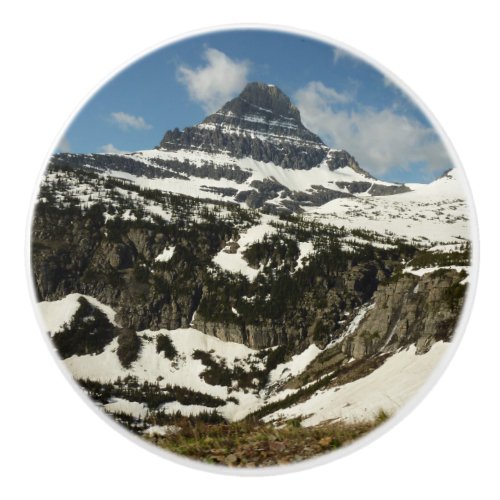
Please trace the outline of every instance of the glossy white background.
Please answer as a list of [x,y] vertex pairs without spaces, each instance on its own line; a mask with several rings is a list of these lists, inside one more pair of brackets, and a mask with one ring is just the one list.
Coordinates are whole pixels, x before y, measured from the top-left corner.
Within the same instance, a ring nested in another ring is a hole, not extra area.
[[[17,2],[1,8],[2,71],[0,100],[1,154],[1,273],[2,338],[0,360],[1,407],[0,450],[2,463],[0,489],[3,498],[25,498],[50,495],[52,499],[182,497],[229,499],[335,497],[382,499],[451,497],[498,498],[500,488],[497,481],[499,438],[498,410],[498,360],[500,353],[498,317],[500,169],[498,155],[499,79],[497,49],[500,42],[493,2],[400,2],[383,1],[322,2],[313,0],[297,5],[267,1],[116,2],[63,2],[47,0],[43,2]],[[388,433],[366,447],[338,461],[292,474],[258,478],[230,477],[203,472],[169,462],[131,443],[96,416],[67,382],[48,351],[32,311],[25,268],[25,238],[28,211],[36,179],[51,148],[70,115],[111,72],[145,50],[173,36],[204,27],[242,22],[259,22],[300,27],[347,43],[382,63],[412,88],[438,119],[451,140],[465,168],[474,196],[480,225],[481,261],[478,291],[468,327],[454,359],[434,389],[412,413]]]

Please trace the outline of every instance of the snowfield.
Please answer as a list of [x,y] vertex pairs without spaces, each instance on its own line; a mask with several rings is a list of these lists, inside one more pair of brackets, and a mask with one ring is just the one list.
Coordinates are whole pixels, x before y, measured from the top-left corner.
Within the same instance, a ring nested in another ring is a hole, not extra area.
[[[211,179],[192,176],[187,179],[152,179],[117,171],[109,171],[108,175],[124,178],[144,187],[158,189],[201,198],[208,198],[220,200],[230,200],[217,192],[204,190],[204,187],[221,188],[232,188],[239,192],[252,189],[251,182],[269,179],[278,182],[292,191],[312,192],[315,185],[348,193],[347,189],[336,183],[349,182],[370,182],[370,188],[349,198],[338,198],[319,206],[305,207],[305,217],[309,220],[343,226],[347,229],[365,229],[386,236],[395,236],[426,244],[442,245],[442,249],[446,252],[446,245],[463,243],[463,239],[469,239],[469,212],[463,187],[463,174],[455,168],[430,184],[408,184],[412,191],[393,195],[371,196],[369,192],[373,185],[390,186],[395,184],[369,178],[347,167],[330,170],[325,160],[319,165],[308,170],[286,169],[269,162],[256,161],[250,158],[236,159],[230,155],[189,150],[172,151],[152,150],[126,155],[149,164],[151,159],[186,161],[200,166],[208,162],[221,166],[233,165],[250,174],[249,178],[242,183],[226,179]],[[267,202],[280,205],[282,199],[276,198]],[[239,263],[230,261],[227,265],[236,269]],[[249,276],[253,273],[247,269],[243,269]]]
[[[225,153],[211,153],[198,150],[168,151],[157,149],[112,156],[132,159],[156,170],[170,171],[168,167],[156,165],[155,160],[185,162],[195,168],[199,167],[202,176],[206,165],[239,170],[249,177],[239,181],[222,177],[217,179],[197,176],[196,170],[192,175],[180,175],[172,171],[173,177],[162,178],[137,175],[119,170],[119,164],[110,163],[108,170],[95,170],[101,179],[113,178],[130,182],[141,188],[153,189],[188,196],[199,199],[230,202],[248,209],[244,201],[236,202],[237,193],[246,192],[256,189],[254,182],[269,181],[276,182],[293,192],[310,193],[317,192],[318,187],[350,194],[344,183],[360,182],[371,185],[364,192],[356,193],[349,197],[334,199],[319,206],[302,203],[305,220],[343,227],[348,230],[361,229],[374,232],[386,239],[402,238],[410,242],[445,252],[452,251],[466,240],[470,240],[469,227],[470,216],[463,186],[464,179],[461,171],[456,168],[429,184],[406,184],[412,191],[393,195],[371,196],[370,191],[374,185],[391,186],[396,184],[370,178],[349,167],[330,170],[326,159],[318,165],[307,170],[284,168],[270,162],[257,161],[247,157],[237,158]],[[117,187],[107,191],[102,184],[98,189],[90,183],[82,183],[65,172],[55,172],[47,175],[43,183],[54,185],[63,180],[66,186],[56,196],[60,202],[67,196],[78,199],[82,207],[88,208],[98,201],[113,204],[115,194],[132,201],[151,216],[158,216],[167,221],[171,220],[172,214],[161,204],[144,198],[138,193]],[[254,277],[256,273],[236,258],[220,255],[222,267]],[[268,205],[283,209],[283,203],[292,201],[287,197],[278,196],[265,200]],[[343,244],[345,248],[350,248],[349,240],[356,241],[350,235]],[[387,245],[387,241],[373,241],[374,245],[380,247]],[[133,219],[133,214],[127,213],[121,217]],[[115,215],[105,214],[106,219],[113,219]]]
[[[193,359],[194,350],[209,352],[215,360],[222,361],[230,368],[239,366],[246,370],[252,367],[264,368],[262,361],[257,355],[258,351],[241,344],[224,341],[191,328],[172,330],[145,330],[137,333],[142,340],[142,349],[138,358],[129,369],[122,366],[116,353],[118,345],[116,337],[107,345],[102,353],[93,355],[71,356],[63,361],[75,379],[89,379],[103,383],[116,381],[130,375],[142,382],[176,385],[226,400],[231,394],[238,402],[229,402],[216,410],[229,421],[240,420],[250,413],[269,403],[281,400],[299,389],[280,390],[280,386],[289,379],[302,373],[313,360],[323,351],[313,344],[290,360],[279,365],[270,372],[266,386],[259,391],[207,384],[201,375],[206,368],[199,359]],[[418,391],[438,362],[448,346],[440,341],[425,355],[416,355],[414,346],[393,355],[380,367],[369,375],[354,382],[315,393],[305,402],[274,413],[265,417],[266,422],[285,418],[306,417],[303,424],[307,426],[315,425],[326,420],[339,419],[350,421],[373,418],[381,409],[392,414]],[[70,294],[62,300],[39,303],[41,314],[51,335],[68,323],[77,310],[79,294]],[[148,410],[145,405],[120,398],[115,398],[103,406],[108,413],[124,413],[142,419]],[[161,409],[168,413],[180,412],[184,415],[194,415],[213,409],[202,405],[184,405],[178,402],[170,402],[163,405]],[[179,355],[172,361],[156,351],[156,339],[157,335],[168,335]],[[365,304],[353,317],[343,337],[354,332],[373,304]],[[84,296],[89,302],[107,314],[108,318],[114,322],[115,311],[91,297]],[[337,339],[329,345],[327,349],[341,340]]]
[[448,347],[444,342],[437,342],[428,353],[421,355],[416,355],[414,346],[393,355],[380,367],[367,376],[350,383],[318,392],[306,401],[264,417],[265,422],[285,418],[306,417],[301,424],[305,426],[313,426],[325,421],[340,420],[353,422],[373,419],[382,410],[389,414],[395,413],[411,398],[417,393],[442,358]]
[[312,344],[300,354],[293,356],[291,360],[281,364],[269,373],[269,382],[271,383],[282,382],[287,379],[297,375],[304,371],[311,361],[315,359],[321,351],[315,344]]
[[439,248],[443,251],[453,251],[453,244],[463,243],[465,239],[470,239],[469,228],[469,212],[460,178],[461,174],[454,169],[445,176],[429,184],[415,184],[409,185],[415,191],[400,194],[372,197],[361,196],[335,199],[319,207],[312,207],[306,210],[308,219],[324,223],[330,223],[350,229],[360,228],[388,236],[394,235],[426,244],[441,244]]
[[[231,165],[236,166],[251,174],[244,185],[233,183],[240,189],[247,189],[252,181],[260,181],[271,178],[293,191],[304,191],[310,189],[315,185],[320,185],[341,190],[335,182],[347,182],[360,181],[367,182],[367,177],[355,171],[349,167],[340,168],[333,171],[329,169],[326,158],[320,165],[307,170],[284,168],[271,162],[258,161],[248,157],[237,159],[229,154],[208,152],[196,150],[188,150],[168,151],[160,150],[146,150],[126,155],[149,165],[154,165],[150,159],[171,160],[182,162],[187,161],[199,167],[212,161],[214,165],[224,166]],[[190,194],[184,190],[190,181],[184,181],[177,183],[178,179],[164,179],[168,183],[173,181],[172,186],[167,189],[173,192],[181,192],[176,189],[183,190],[182,194]],[[232,181],[225,179],[218,180],[198,178],[202,181],[210,181],[225,187],[233,187]],[[370,182],[386,186],[395,185],[392,183],[371,179]],[[191,188],[191,192],[198,186],[196,182]],[[154,179],[155,184],[160,179]],[[193,176],[191,180],[198,179]]]
[[312,242],[308,241],[306,242],[299,242],[298,247],[299,245],[299,251],[300,253],[298,258],[297,263],[296,269],[299,269],[303,267],[304,263],[307,259],[313,252],[314,251],[313,244]]
[[114,398],[111,402],[104,405],[105,410],[110,413],[122,413],[133,416],[138,419],[145,418],[148,412],[148,408],[145,404],[131,401],[121,398]]

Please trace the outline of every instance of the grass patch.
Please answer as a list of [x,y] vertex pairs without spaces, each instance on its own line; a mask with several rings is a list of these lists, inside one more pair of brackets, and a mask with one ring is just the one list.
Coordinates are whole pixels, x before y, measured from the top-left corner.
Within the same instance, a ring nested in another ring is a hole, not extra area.
[[253,420],[221,424],[214,424],[198,421],[194,423],[179,420],[174,423],[181,428],[178,432],[167,436],[146,438],[156,445],[181,455],[208,463],[237,467],[259,467],[293,463],[329,452],[348,444],[375,428],[382,420],[377,418],[368,422],[351,423],[335,422],[312,427],[301,427],[299,419],[294,419],[279,427]]

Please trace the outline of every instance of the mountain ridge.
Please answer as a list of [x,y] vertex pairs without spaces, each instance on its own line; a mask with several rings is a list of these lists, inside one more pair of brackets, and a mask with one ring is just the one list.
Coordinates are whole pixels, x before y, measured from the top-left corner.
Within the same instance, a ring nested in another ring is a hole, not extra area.
[[52,163],[59,165],[87,166],[114,176],[123,174],[132,175],[136,183],[144,179],[172,179],[167,189],[202,198],[206,197],[230,201],[247,207],[265,210],[271,213],[302,213],[311,207],[320,206],[335,199],[362,196],[382,196],[411,191],[407,185],[378,180],[362,169],[352,155],[344,150],[328,148],[321,139],[302,124],[299,110],[277,86],[253,81],[247,85],[240,94],[195,126],[167,131],[156,149],[122,154],[93,154],[87,155],[59,154],[52,157]]
[[166,132],[162,140],[157,148],[170,151],[191,147],[211,152],[228,152],[239,158],[247,156],[259,161],[272,162],[278,166],[295,169],[309,169],[325,161],[331,170],[348,166],[358,173],[373,178],[359,166],[354,157],[346,151],[329,148],[320,137],[312,132],[303,125],[298,108],[292,103],[289,97],[276,86],[260,82],[250,82],[238,96],[227,102],[216,112],[208,116],[197,125],[180,130],[176,129]]

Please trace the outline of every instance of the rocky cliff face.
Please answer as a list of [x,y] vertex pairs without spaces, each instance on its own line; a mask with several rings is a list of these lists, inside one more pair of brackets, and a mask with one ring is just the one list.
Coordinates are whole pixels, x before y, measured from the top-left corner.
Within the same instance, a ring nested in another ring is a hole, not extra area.
[[[40,209],[34,220],[32,261],[37,292],[41,300],[56,300],[74,292],[90,295],[111,306],[117,311],[117,319],[122,325],[139,330],[147,328],[163,328],[172,329],[188,327],[201,301],[215,296],[216,307],[225,309],[223,296],[217,298],[218,290],[210,296],[210,261],[230,238],[231,229],[199,226],[190,233],[185,233],[174,227],[166,228],[161,232],[147,224],[129,224],[111,231],[107,229],[102,216],[97,209],[83,217],[57,210]],[[318,270],[317,285],[307,285],[307,298],[297,310],[287,298],[283,298],[282,311],[276,318],[271,311],[263,311],[259,316],[249,320],[229,314],[230,321],[220,320],[209,307],[195,316],[194,327],[223,339],[243,343],[253,347],[267,347],[288,342],[298,348],[310,342],[313,334],[311,327],[320,311],[325,316],[325,321],[332,326],[341,313],[340,308],[346,306],[351,309],[371,296],[376,285],[378,264],[364,264],[353,267],[343,275],[321,277],[324,271]],[[154,264],[156,258],[168,244],[176,247],[175,257],[169,265]],[[319,310],[317,305],[324,288],[326,295],[326,308]],[[274,266],[293,265],[294,261],[282,261],[278,254]],[[220,292],[231,285],[231,280],[226,277],[227,285],[222,282]],[[289,285],[296,287],[297,283],[292,278]]]
[[466,285],[460,283],[465,276],[452,269],[448,270],[444,269],[421,277],[410,274],[399,275],[392,282],[378,287],[373,296],[372,306],[356,329],[356,334],[346,340],[343,345],[343,352],[357,360],[379,353],[392,352],[415,343],[418,354],[427,352],[435,341],[450,341],[464,301]]
[[[201,267],[204,260],[196,261],[196,251],[201,255],[214,255],[225,234],[198,235],[198,247],[193,250],[193,242],[183,235],[175,239],[179,255],[176,268],[160,269],[153,276],[150,269],[155,258],[174,237],[152,228],[151,224],[137,225],[129,224],[112,232],[104,227],[104,218],[97,210],[81,218],[70,212],[40,209],[37,213],[33,226],[32,264],[37,295],[42,300],[57,300],[70,293],[77,292],[95,297],[117,309],[117,320],[120,324],[139,330],[147,328],[166,328],[173,329],[187,326],[199,302],[203,273]],[[186,279],[181,287],[174,284],[185,275]]]
[[[247,322],[244,317],[233,317],[228,322],[215,322],[205,315],[197,314],[192,325],[203,332],[227,341],[242,343],[254,348],[265,348],[283,344],[289,346],[291,351],[300,352],[312,343],[324,346],[333,338],[343,331],[346,317],[354,313],[354,309],[371,298],[379,283],[390,271],[393,263],[381,261],[376,258],[371,261],[346,266],[334,274],[326,276],[321,272],[315,273],[310,277],[313,284],[305,285],[299,301],[294,301],[279,314],[274,316],[271,311],[267,316],[260,315]],[[291,294],[294,283],[290,281],[289,285]]]
[[400,350],[415,345],[417,355],[427,353],[437,341],[447,342],[451,340],[463,306],[467,285],[463,282],[465,273],[450,269],[442,269],[421,277],[410,274],[395,275],[387,282],[379,284],[370,301],[359,308],[344,330],[314,359],[300,375],[291,378],[282,388],[296,389],[329,374],[324,387],[338,386],[366,376],[378,368],[389,358]]
[[344,332],[348,329],[356,309],[351,305],[363,303],[363,299],[368,299],[371,303],[361,321],[339,345],[346,358],[362,359],[382,353],[389,353],[416,343],[418,353],[425,353],[437,340],[450,341],[463,304],[466,286],[460,284],[464,276],[453,270],[446,270],[435,275],[430,274],[420,277],[407,274],[398,276],[396,280],[387,284],[380,284],[375,275],[356,269],[357,278],[347,273],[336,285],[344,291],[338,294],[335,290],[325,291],[325,307],[320,309],[309,293],[304,296],[303,307],[295,315],[291,315],[280,322],[264,321],[257,325],[248,325],[232,323],[223,324],[210,322],[199,316],[194,321],[195,328],[226,341],[243,343],[254,348],[263,348],[282,344],[293,345],[298,353],[312,343],[325,347],[331,339],[341,338]]

